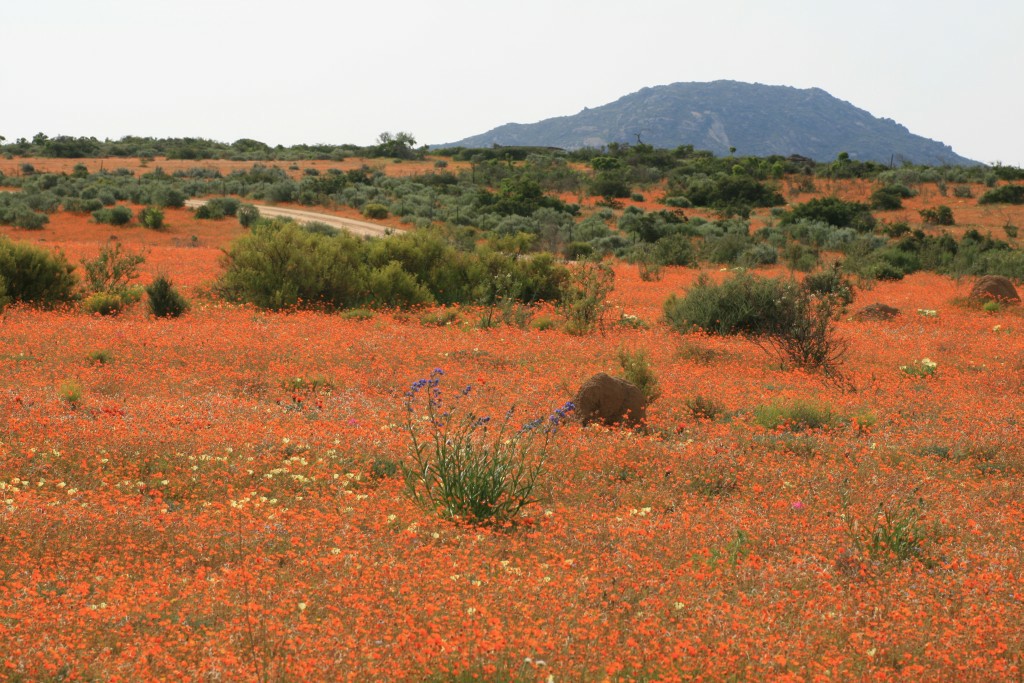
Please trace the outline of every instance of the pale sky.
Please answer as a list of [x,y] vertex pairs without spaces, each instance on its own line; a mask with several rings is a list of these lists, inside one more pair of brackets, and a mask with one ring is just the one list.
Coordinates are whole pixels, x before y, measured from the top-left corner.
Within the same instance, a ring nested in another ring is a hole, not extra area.
[[894,119],[916,134],[948,144],[959,154],[979,161],[1024,166],[1024,3],[1020,0],[785,0],[515,0],[377,0],[359,3],[339,0],[0,0],[0,133],[10,141],[38,133],[117,139],[126,135],[209,138],[225,142],[251,137],[271,144],[324,143],[372,144],[382,131],[410,131],[421,145],[455,141],[509,122],[530,123],[599,106],[647,86],[725,79],[802,88],[817,87],[874,115]]

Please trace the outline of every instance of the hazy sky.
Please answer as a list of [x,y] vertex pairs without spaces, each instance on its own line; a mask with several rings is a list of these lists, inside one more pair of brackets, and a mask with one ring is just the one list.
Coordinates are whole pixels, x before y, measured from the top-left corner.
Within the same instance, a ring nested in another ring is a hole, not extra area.
[[455,141],[508,122],[529,123],[605,104],[647,86],[723,79],[821,89],[875,115],[894,119],[917,134],[947,143],[959,154],[976,160],[1024,166],[1024,46],[1024,0],[665,0],[514,0],[378,0],[357,3],[344,0],[0,0],[0,133],[10,141],[39,132],[116,139],[126,135],[211,138],[229,143],[244,136],[272,144],[321,143],[371,144],[382,131],[410,131],[421,145]]

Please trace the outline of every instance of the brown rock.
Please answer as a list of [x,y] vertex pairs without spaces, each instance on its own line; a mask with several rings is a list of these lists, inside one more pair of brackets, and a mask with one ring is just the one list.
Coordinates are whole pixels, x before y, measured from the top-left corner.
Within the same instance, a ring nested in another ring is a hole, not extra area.
[[872,320],[876,321],[883,320],[890,320],[902,314],[899,309],[882,303],[876,303],[867,306],[861,309],[851,317],[855,320],[861,321],[868,320]]
[[604,373],[598,373],[586,381],[579,390],[573,400],[576,418],[584,425],[596,422],[609,426],[624,423],[631,427],[637,427],[646,419],[646,401],[640,389],[633,384],[624,380],[612,377]]
[[976,282],[969,295],[969,299],[986,301],[993,300],[1004,302],[1020,302],[1021,298],[1012,283],[1007,277],[987,275],[982,277]]

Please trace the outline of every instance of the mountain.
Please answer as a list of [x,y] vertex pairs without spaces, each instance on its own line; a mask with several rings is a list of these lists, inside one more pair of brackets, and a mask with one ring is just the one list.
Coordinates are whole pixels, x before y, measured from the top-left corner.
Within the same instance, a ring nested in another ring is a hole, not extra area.
[[704,83],[681,83],[645,88],[610,103],[569,116],[557,117],[530,124],[507,123],[490,131],[438,147],[545,146],[572,149],[603,146],[609,143],[635,143],[638,138],[644,143],[667,149],[687,145],[725,156],[733,146],[741,156],[800,155],[819,161],[832,161],[842,151],[854,159],[885,163],[906,161],[925,165],[975,165],[979,163],[956,154],[948,145],[913,134],[903,126],[890,119],[878,118],[818,88],[804,89],[723,80]]

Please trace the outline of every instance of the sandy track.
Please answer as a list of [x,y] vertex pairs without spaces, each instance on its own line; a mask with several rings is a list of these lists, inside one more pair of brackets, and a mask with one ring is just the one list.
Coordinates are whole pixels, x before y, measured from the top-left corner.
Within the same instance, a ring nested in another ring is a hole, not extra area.
[[[257,204],[253,204],[259,209],[261,216],[291,218],[300,223],[319,222],[344,230],[356,235],[380,237],[394,233],[394,228],[363,221],[312,211]],[[194,209],[206,203],[207,199],[188,199],[185,203],[188,208]]]

